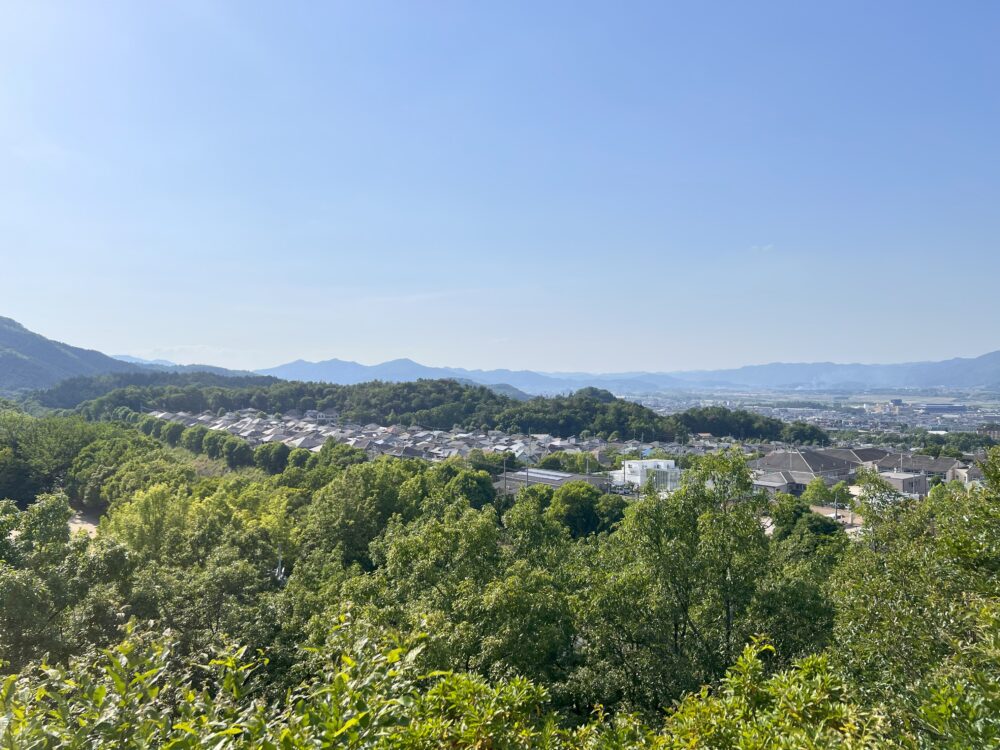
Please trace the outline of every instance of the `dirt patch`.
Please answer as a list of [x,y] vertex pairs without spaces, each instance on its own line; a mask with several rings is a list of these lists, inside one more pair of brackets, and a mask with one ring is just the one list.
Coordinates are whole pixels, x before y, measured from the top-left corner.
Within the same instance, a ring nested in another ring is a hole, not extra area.
[[76,511],[70,519],[68,524],[72,535],[79,531],[84,531],[87,535],[92,537],[96,535],[100,514],[94,511],[84,510],[86,511]]

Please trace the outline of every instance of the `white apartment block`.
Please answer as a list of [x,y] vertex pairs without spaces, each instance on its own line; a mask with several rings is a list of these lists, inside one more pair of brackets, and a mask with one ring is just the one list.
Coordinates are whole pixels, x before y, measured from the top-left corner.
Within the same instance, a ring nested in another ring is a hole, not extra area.
[[643,489],[651,480],[655,490],[659,492],[670,492],[680,487],[682,471],[676,467],[675,461],[671,459],[646,459],[644,460],[625,460],[621,470],[610,472],[612,483],[619,486],[630,485],[637,489]]

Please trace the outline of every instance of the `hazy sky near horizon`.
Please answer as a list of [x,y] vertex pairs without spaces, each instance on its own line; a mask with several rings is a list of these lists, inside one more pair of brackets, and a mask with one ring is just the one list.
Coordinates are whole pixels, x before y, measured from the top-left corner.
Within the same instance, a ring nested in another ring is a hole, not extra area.
[[0,7],[0,312],[47,336],[108,352],[257,369],[294,359],[344,358],[370,363],[403,356],[431,365],[603,371],[700,369],[775,361],[911,361],[1000,350],[1000,4],[993,2],[494,2],[189,2],[6,2]]

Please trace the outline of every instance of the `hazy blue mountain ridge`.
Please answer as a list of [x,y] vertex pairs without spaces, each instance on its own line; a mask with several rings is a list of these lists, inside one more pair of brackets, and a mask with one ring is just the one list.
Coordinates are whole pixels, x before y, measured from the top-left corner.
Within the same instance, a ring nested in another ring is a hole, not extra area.
[[397,381],[427,378],[459,378],[486,385],[504,383],[532,395],[560,393],[594,385],[619,393],[643,393],[664,390],[699,388],[823,389],[918,388],[949,387],[953,388],[1000,387],[1000,351],[973,358],[958,358],[937,362],[919,362],[895,364],[777,363],[720,370],[658,372],[633,372],[597,374],[577,372],[540,372],[525,370],[471,370],[462,368],[428,367],[405,358],[371,366],[336,359],[319,362],[298,361],[256,372],[282,378],[349,384],[375,379]]
[[[663,390],[729,388],[818,390],[823,389],[862,390],[876,388],[1000,388],[1000,350],[977,357],[894,364],[776,363],[720,370],[657,372],[588,373],[498,369],[490,370],[427,366],[405,358],[369,365],[338,359],[315,362],[300,360],[255,372],[261,375],[269,375],[288,380],[324,382],[349,385],[375,380],[394,382],[447,378],[489,386],[514,397],[566,393],[591,386],[623,394],[649,393]],[[208,372],[226,376],[245,376],[253,373],[206,365],[179,365],[163,360],[145,360],[124,355],[113,358],[96,351],[84,349],[48,339],[29,330],[12,319],[0,317],[0,392],[9,393],[48,387],[68,378],[122,372]]]
[[806,389],[835,388],[874,388],[993,387],[1000,386],[1000,352],[993,352],[974,358],[955,358],[943,361],[888,364],[783,363],[749,366],[727,370],[678,372],[671,375],[689,384],[704,386],[709,384],[769,388],[783,388],[796,387]]

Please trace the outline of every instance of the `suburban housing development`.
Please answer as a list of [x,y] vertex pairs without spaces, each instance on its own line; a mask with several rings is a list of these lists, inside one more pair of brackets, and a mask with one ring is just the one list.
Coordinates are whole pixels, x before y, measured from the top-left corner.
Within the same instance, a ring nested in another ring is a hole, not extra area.
[[[839,482],[852,483],[859,469],[873,470],[902,495],[922,498],[935,483],[956,481],[968,486],[982,484],[983,475],[973,456],[966,460],[945,456],[937,457],[870,446],[807,447],[765,443],[741,443],[722,437],[702,435],[687,443],[633,440],[610,441],[595,437],[557,437],[547,434],[509,434],[502,431],[433,430],[415,426],[341,423],[336,415],[314,410],[270,416],[252,408],[220,414],[153,411],[149,415],[157,419],[231,433],[254,446],[275,442],[317,453],[329,440],[361,449],[373,457],[381,455],[435,461],[467,457],[474,451],[509,455],[523,467],[503,473],[495,485],[499,491],[512,493],[529,484],[546,484],[557,487],[574,480],[589,481],[604,490],[636,492],[650,484],[660,493],[675,491],[681,485],[683,470],[677,466],[677,457],[703,455],[736,447],[749,457],[756,487],[773,494],[801,495],[809,484],[818,478],[830,487]],[[579,474],[532,467],[553,453],[580,454],[588,470]],[[619,469],[607,471],[610,455],[626,455]]]

